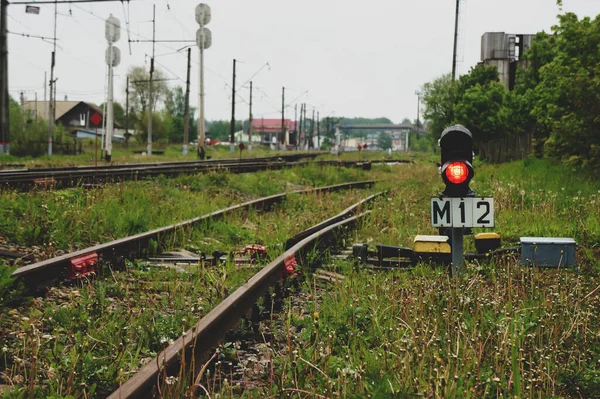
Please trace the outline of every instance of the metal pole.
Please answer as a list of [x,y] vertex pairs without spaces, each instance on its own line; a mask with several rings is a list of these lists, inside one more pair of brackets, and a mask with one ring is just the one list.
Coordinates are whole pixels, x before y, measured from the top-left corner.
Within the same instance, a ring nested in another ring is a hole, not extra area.
[[311,123],[311,130],[310,135],[309,148],[314,148],[314,143],[313,139],[314,135],[315,115],[315,108],[313,107]]
[[189,106],[190,84],[191,60],[191,48],[188,48],[187,69],[186,89],[185,98],[184,124],[183,150],[183,155],[186,156],[188,155],[189,129],[190,111]]
[[278,141],[281,149],[283,142],[284,144],[285,136],[285,124],[284,120],[285,114],[285,103],[284,105],[285,97],[285,89],[286,88],[282,87],[282,107],[281,128],[281,134]]
[[453,54],[452,75],[452,80],[454,81],[456,77],[457,52],[458,40],[458,31],[460,0],[456,0],[456,9],[455,24],[454,43]]
[[318,110],[317,115],[317,150],[321,149],[320,148],[320,113]]
[[452,277],[456,277],[461,275],[464,271],[463,242],[463,228],[451,228],[451,241],[452,245],[451,249],[452,253]]
[[0,0],[0,155],[5,154],[9,154],[9,104],[8,81],[8,49],[7,36],[8,32],[7,25],[7,14],[8,0]]
[[125,145],[127,148],[129,139],[128,124],[129,104],[129,75],[126,80],[126,100],[125,121]]
[[304,139],[306,148],[308,151],[309,146],[309,142],[307,138],[307,120],[306,116],[307,106],[305,102],[304,105]]
[[55,84],[54,79],[55,51],[52,52],[51,63],[50,83],[49,98],[49,113],[48,122],[49,126],[48,135],[48,155],[51,156],[52,154],[53,129],[54,127],[54,109],[55,105],[54,100],[54,88]]
[[108,80],[109,78],[108,87],[107,116],[106,129],[106,147],[105,158],[106,162],[111,162],[112,150],[112,140],[114,127],[113,102],[113,47],[112,42],[109,42],[109,51],[110,55],[109,60]]
[[232,96],[232,114],[230,128],[230,151],[233,152],[235,151],[235,136],[234,138],[235,132],[235,97],[236,89],[235,91],[236,71],[236,61],[234,58],[233,63],[233,73]]
[[303,129],[303,110],[304,104],[301,104],[300,113],[300,117],[298,135],[298,145],[300,150],[302,150],[304,145],[304,139],[302,131]]
[[[204,88],[204,37],[199,50],[200,52],[199,83],[199,113],[197,130],[198,134],[197,147],[198,145],[198,156],[201,160],[205,158],[205,120],[204,99],[205,95]],[[201,31],[204,26],[201,22],[200,27]]]
[[154,63],[154,59],[155,51],[154,47],[155,41],[155,5],[153,5],[153,42],[153,52],[151,60],[150,71],[149,87],[148,112],[148,127],[147,150],[147,154],[148,156],[152,155],[152,131],[153,127],[152,122],[153,96],[153,83]]
[[53,48],[51,64],[50,91],[50,102],[49,129],[48,155],[52,156],[53,144],[53,134],[55,121],[56,109],[56,83],[54,79],[54,71],[56,56],[56,42],[57,20],[57,4],[55,3],[54,25]]
[[298,147],[298,142],[299,137],[298,132],[298,128],[297,109],[297,104],[295,104],[295,115],[294,124],[295,140],[296,138],[295,148],[297,151]]
[[252,112],[253,92],[253,83],[254,82],[250,81],[250,92],[249,113],[248,133],[249,139],[249,146],[248,150],[251,151],[252,149],[252,125],[253,121]]
[[44,93],[43,112],[44,118],[48,118],[47,109],[47,102],[46,104],[47,98],[47,91],[46,87],[47,83],[47,72],[45,72],[44,75]]

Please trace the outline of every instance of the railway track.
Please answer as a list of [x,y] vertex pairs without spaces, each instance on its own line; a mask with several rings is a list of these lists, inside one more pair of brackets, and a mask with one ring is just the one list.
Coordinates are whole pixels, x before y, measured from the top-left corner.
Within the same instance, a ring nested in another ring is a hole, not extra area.
[[253,306],[258,299],[266,295],[270,289],[277,286],[286,273],[292,273],[297,265],[302,265],[303,269],[310,270],[311,266],[306,257],[313,250],[321,251],[334,249],[341,236],[343,236],[365,216],[364,207],[383,193],[378,193],[368,197],[349,207],[339,214],[308,229],[289,239],[286,251],[264,267],[244,284],[224,300],[173,343],[161,352],[143,367],[131,378],[110,395],[108,399],[127,398],[148,398],[155,394],[162,379],[185,376],[192,382],[213,350],[222,340],[230,329],[236,325]]
[[[95,262],[110,263],[114,264],[124,258],[137,258],[142,255],[144,247],[152,239],[159,240],[197,223],[213,221],[233,212],[245,209],[268,209],[285,198],[289,194],[304,194],[334,192],[342,190],[366,188],[373,186],[374,181],[365,181],[318,188],[274,195],[233,206],[196,218],[145,233],[104,244],[19,268],[12,274],[28,284],[43,282],[47,283],[49,279],[55,280],[67,277],[73,273],[73,260],[88,258],[92,254],[95,258]],[[377,196],[370,197],[347,209],[342,213],[296,235],[293,239],[300,242],[292,246],[296,254],[295,258],[299,262],[303,261],[306,251],[314,246],[317,240],[321,245],[330,245],[335,230],[344,229],[356,222],[355,214],[359,212],[362,206]],[[249,301],[250,296],[259,295],[260,290],[268,289],[272,282],[275,275],[272,261],[267,273],[259,273],[243,286],[252,287],[247,293],[241,295],[239,300],[245,303]],[[234,321],[227,312],[224,320],[218,318],[212,324],[207,333],[221,335],[210,331],[220,325]],[[283,259],[283,264],[289,263],[289,256],[283,257],[279,256],[274,262],[278,262]],[[243,307],[238,303],[234,303],[233,307],[240,311]],[[142,392],[139,397],[146,397],[143,388],[141,391],[136,388],[136,392]],[[286,248],[293,244],[289,240]],[[257,281],[257,288],[253,287]],[[120,392],[117,397],[122,397]]]
[[188,228],[200,223],[215,220],[235,211],[252,208],[257,209],[267,209],[280,202],[289,194],[300,194],[334,192],[342,190],[366,188],[373,185],[375,181],[364,181],[336,185],[304,190],[299,190],[288,193],[282,193],[249,201],[178,223],[135,235],[119,239],[24,266],[17,269],[11,275],[16,278],[24,278],[29,284],[37,284],[54,280],[61,280],[70,276],[75,276],[81,272],[81,262],[96,264],[101,261],[106,262],[122,262],[126,259],[134,259],[142,254],[148,247],[150,240],[159,242],[167,236],[175,234],[180,230]]
[[[111,165],[40,169],[21,169],[0,171],[0,189],[30,190],[35,187],[48,188],[64,188],[87,184],[95,184],[128,180],[144,179],[161,175],[170,176],[225,170],[234,173],[249,173],[264,170],[271,170],[308,165],[310,162],[302,159],[317,157],[318,153],[312,154],[294,154],[275,157],[240,159],[220,159],[204,161],[138,164]],[[353,167],[370,168],[370,162],[342,161],[318,161],[319,165],[325,166],[330,165],[344,167]]]

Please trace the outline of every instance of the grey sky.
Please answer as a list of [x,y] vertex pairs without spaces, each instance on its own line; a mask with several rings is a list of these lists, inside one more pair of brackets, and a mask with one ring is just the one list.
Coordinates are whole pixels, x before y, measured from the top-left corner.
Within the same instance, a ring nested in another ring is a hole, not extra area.
[[[398,123],[405,117],[416,118],[417,96],[413,93],[425,83],[451,71],[455,0],[301,0],[203,0],[212,7],[212,21],[208,26],[213,34],[213,46],[205,52],[206,116],[209,120],[230,118],[232,59],[238,59],[238,88],[260,69],[255,78],[254,118],[280,118],[281,87],[286,86],[286,104],[305,102],[324,115],[376,117],[385,116]],[[120,3],[72,5],[59,5],[57,64],[56,68],[58,99],[83,100],[99,103],[104,102],[105,64],[104,20],[111,12],[125,26],[124,12],[129,15],[131,40],[152,38],[152,3],[157,5],[157,39],[194,39],[197,27],[193,10],[200,1],[178,0],[132,0],[129,6]],[[463,74],[479,61],[481,35],[487,31],[503,31],[509,33],[535,33],[541,30],[549,31],[559,11],[555,0],[463,0],[462,5],[458,73]],[[52,45],[39,39],[26,38],[9,34],[9,78],[10,94],[17,99],[23,89],[28,100],[33,100],[35,90],[43,98],[44,70],[49,72]],[[10,5],[9,10],[9,31],[52,37],[54,5],[42,5],[40,15],[26,14],[24,5]],[[117,46],[121,49],[122,63],[115,71],[115,97],[124,104],[125,73],[130,65],[144,65],[147,69],[152,48],[150,43],[132,43],[130,56],[126,32],[124,28]],[[186,63],[185,52],[175,53],[185,43],[156,44],[156,66],[175,79],[168,84],[185,86]],[[580,17],[600,15],[600,0],[564,0],[563,10],[574,12]],[[198,50],[193,48],[191,104],[198,106]],[[247,119],[249,91],[243,86],[237,98],[236,119]],[[294,107],[286,108],[286,117],[293,116]]]

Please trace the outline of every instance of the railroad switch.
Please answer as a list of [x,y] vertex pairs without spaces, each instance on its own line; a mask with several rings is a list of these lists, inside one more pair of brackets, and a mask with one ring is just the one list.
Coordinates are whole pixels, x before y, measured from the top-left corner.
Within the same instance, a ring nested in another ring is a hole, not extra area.
[[79,279],[87,276],[91,274],[95,274],[95,267],[98,261],[98,253],[93,253],[87,255],[76,258],[71,259],[70,262],[71,265],[69,278],[74,279]]

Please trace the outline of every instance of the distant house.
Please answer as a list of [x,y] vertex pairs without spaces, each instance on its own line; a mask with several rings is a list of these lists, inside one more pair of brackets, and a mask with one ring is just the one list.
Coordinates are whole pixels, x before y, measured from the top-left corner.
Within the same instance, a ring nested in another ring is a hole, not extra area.
[[[71,132],[72,136],[77,139],[94,139],[96,135],[100,136],[104,133],[101,125],[96,132],[96,127],[90,122],[90,118],[95,112],[104,118],[104,114],[101,108],[94,104],[81,101],[56,101],[55,123],[64,126],[67,131]],[[23,110],[28,117],[32,118],[38,118],[48,120],[49,106],[49,101],[25,101],[23,104]],[[124,135],[116,133],[116,130],[122,126],[118,123],[114,122],[115,132],[113,136],[113,141],[125,141]]]
[[[282,123],[281,119],[273,119],[257,118],[252,120],[253,138],[255,134],[261,135],[261,143],[266,145],[276,142],[277,137],[282,133]],[[295,122],[293,122],[289,119],[284,119],[284,140],[285,138],[285,133],[289,133],[295,131]],[[289,140],[289,135],[288,138],[289,142],[294,140]]]

